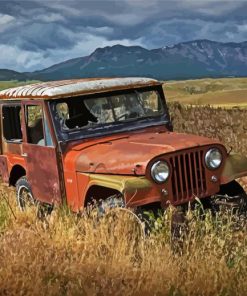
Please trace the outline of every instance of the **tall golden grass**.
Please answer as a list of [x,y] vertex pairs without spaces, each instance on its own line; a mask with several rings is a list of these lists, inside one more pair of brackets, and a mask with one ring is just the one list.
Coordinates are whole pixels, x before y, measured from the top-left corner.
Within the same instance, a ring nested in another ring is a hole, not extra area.
[[209,212],[205,212],[204,219],[198,216],[199,211],[189,211],[187,215],[188,223],[183,235],[178,239],[173,238],[171,230],[171,218],[173,209],[168,210],[165,215],[160,216],[150,236],[144,236],[141,226],[136,218],[128,212],[117,212],[99,219],[93,215],[78,217],[65,208],[61,208],[54,211],[51,216],[42,221],[37,219],[36,210],[31,208],[25,213],[20,213],[13,203],[13,196],[1,191],[0,212],[0,295],[230,295],[246,295],[247,287],[247,232],[244,220],[234,221],[234,217],[229,214],[220,214],[214,217]]
[[214,108],[208,105],[206,106],[186,106],[176,102],[174,103],[169,103],[169,109],[174,127],[176,131],[195,134],[212,138],[216,138],[223,142],[230,151],[231,148],[234,152],[247,155],[247,109],[235,108],[229,109],[221,108],[223,107]]

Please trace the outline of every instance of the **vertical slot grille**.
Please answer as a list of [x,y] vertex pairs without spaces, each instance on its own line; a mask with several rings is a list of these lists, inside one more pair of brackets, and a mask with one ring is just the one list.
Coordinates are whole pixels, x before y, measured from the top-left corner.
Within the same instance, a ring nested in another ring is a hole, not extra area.
[[199,197],[206,192],[206,182],[205,169],[202,163],[203,151],[196,151],[194,152],[189,152],[179,155],[171,157],[170,160],[171,166],[173,167],[172,182],[173,198],[173,202],[184,201],[189,201],[195,197]]

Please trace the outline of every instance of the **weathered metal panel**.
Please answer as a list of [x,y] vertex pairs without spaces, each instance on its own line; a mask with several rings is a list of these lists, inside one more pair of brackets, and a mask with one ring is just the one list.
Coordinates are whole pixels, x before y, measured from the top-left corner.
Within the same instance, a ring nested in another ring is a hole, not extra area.
[[200,197],[205,196],[206,191],[207,193],[205,174],[205,168],[202,162],[203,154],[205,149],[203,150],[199,148],[198,151],[191,152],[189,150],[178,155],[172,156],[169,160],[172,166],[172,174],[171,178],[173,194],[172,201],[177,202],[185,202],[193,200],[195,196]]
[[[64,190],[61,175],[63,174],[61,165],[59,162],[56,145],[53,147],[46,146],[42,146],[37,144],[33,144],[27,143],[27,133],[26,129],[25,116],[22,116],[22,126],[24,142],[23,143],[23,154],[25,158],[26,166],[27,177],[31,185],[33,193],[35,198],[43,202],[50,203],[50,204],[62,202],[62,198],[64,194]],[[26,105],[39,105],[43,107],[43,112],[46,112],[46,106],[41,102],[25,101],[27,102],[22,102],[22,106],[23,114],[25,113],[24,110]],[[50,118],[48,118],[48,122],[50,129]],[[45,130],[44,135],[45,137]]]
[[25,143],[23,145],[23,151],[26,155],[27,177],[31,185],[34,196],[39,200],[43,202],[46,202],[51,204],[56,203],[61,203],[61,197],[60,182],[56,152],[55,148],[36,145]]
[[78,182],[80,201],[81,208],[84,204],[86,192],[88,191],[90,187],[96,185],[105,187],[117,190],[122,193],[125,198],[125,202],[128,207],[132,207],[159,201],[161,200],[159,191],[157,187],[153,186],[152,182],[145,177],[125,176],[121,176],[102,174],[86,174],[78,173]]
[[9,179],[9,173],[8,168],[7,157],[2,155],[0,157],[0,174],[2,178],[3,182],[7,183]]
[[225,184],[230,182],[238,178],[247,176],[247,157],[242,155],[235,154],[231,154],[227,157],[225,165],[221,178],[221,184]]
[[2,144],[3,148],[3,152],[4,154],[8,153],[17,155],[21,155],[22,153],[22,143],[16,143],[3,141]]
[[[147,129],[146,130],[138,133],[127,133],[117,137],[117,136],[105,138],[104,140],[100,139],[88,141],[73,147],[72,150],[77,151],[76,170],[82,172],[115,174],[134,175],[145,175],[147,165],[151,159],[158,156],[192,148],[209,145],[216,145],[220,143],[216,140],[214,140],[197,136],[166,132],[158,133],[160,132],[155,133]],[[69,154],[65,158],[69,158]]]

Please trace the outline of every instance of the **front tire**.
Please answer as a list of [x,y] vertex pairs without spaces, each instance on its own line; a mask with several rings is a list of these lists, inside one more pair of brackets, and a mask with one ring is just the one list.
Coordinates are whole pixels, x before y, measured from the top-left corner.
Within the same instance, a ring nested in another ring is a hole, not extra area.
[[245,216],[247,213],[247,195],[242,186],[235,180],[227,184],[222,185],[220,189],[220,192],[214,196],[212,202],[213,208],[216,212],[220,210],[221,209],[228,209],[232,211],[232,213],[244,214]]

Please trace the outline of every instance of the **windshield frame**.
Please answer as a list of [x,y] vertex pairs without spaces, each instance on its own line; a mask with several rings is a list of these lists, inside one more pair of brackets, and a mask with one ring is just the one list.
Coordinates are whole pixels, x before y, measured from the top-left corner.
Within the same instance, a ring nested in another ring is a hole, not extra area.
[[48,105],[52,120],[55,132],[58,142],[67,142],[81,140],[103,136],[108,136],[112,134],[126,132],[140,129],[153,126],[164,125],[171,131],[172,127],[168,110],[163,90],[162,85],[156,86],[150,86],[144,87],[134,88],[123,90],[109,91],[105,92],[79,96],[83,99],[90,99],[104,97],[110,97],[116,95],[132,93],[134,92],[157,91],[160,98],[161,107],[163,112],[161,115],[152,116],[148,116],[141,118],[136,118],[132,120],[112,122],[113,123],[108,123],[97,126],[97,128],[93,125],[87,128],[79,128],[68,130],[63,130],[59,122],[55,119],[56,113],[54,106],[58,103],[63,102],[69,99],[73,100],[74,98],[67,97],[53,100],[49,100]]

